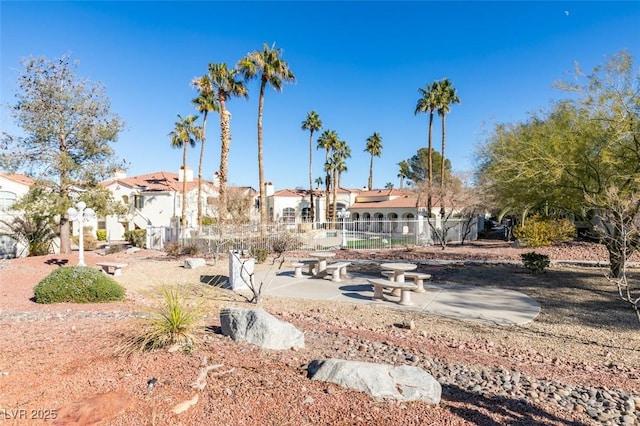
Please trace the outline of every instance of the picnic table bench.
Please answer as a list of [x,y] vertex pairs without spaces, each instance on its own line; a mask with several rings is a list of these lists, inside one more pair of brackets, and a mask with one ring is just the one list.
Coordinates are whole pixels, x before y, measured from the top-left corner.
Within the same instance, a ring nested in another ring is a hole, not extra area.
[[385,279],[368,279],[368,281],[374,288],[374,299],[389,300],[384,297],[383,289],[385,288],[392,289],[400,291],[400,299],[397,304],[404,305],[412,305],[411,297],[411,293],[416,289],[414,284],[399,283]]
[[101,267],[102,268],[102,272],[106,274],[111,274],[115,276],[117,276],[121,275],[121,272],[122,268],[126,267],[129,265],[125,263],[111,262],[99,262],[95,264]]
[[[432,275],[423,273],[415,272],[405,272],[404,274],[405,278],[412,279],[416,285],[415,292],[421,292],[419,293],[425,292],[424,285],[424,280],[430,280]],[[395,273],[392,271],[382,271],[381,274],[386,277],[391,281],[394,281],[394,277]]]
[[352,263],[348,262],[338,262],[327,265],[326,270],[327,274],[332,273],[332,281],[337,282],[341,282],[341,278],[345,277],[347,273],[347,267]]

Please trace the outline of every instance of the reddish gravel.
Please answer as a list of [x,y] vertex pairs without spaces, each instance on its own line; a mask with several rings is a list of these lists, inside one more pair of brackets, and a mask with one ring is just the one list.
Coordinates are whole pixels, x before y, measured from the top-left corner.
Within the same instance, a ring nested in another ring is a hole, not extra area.
[[[635,369],[640,359],[640,343],[632,330],[620,330],[620,337],[631,350],[619,350],[619,341],[599,337],[597,328],[565,323],[577,341],[554,335],[555,305],[529,328],[517,329],[491,327],[434,317],[416,318],[416,329],[410,330],[397,327],[407,316],[394,310],[289,299],[266,299],[261,306],[307,332],[307,348],[295,351],[269,351],[231,341],[219,334],[218,308],[227,304],[243,305],[242,299],[225,291],[195,287],[210,307],[204,346],[192,355],[162,351],[134,355],[127,358],[113,356],[113,348],[135,325],[133,315],[149,303],[149,285],[187,274],[178,261],[168,260],[163,253],[142,251],[132,255],[120,253],[107,256],[130,264],[120,280],[128,288],[129,300],[120,303],[79,305],[67,304],[42,306],[31,302],[33,286],[61,263],[76,264],[78,255],[38,257],[6,261],[0,265],[0,325],[3,341],[0,363],[0,407],[6,415],[19,417],[3,424],[114,425],[192,425],[215,424],[244,425],[319,425],[495,425],[499,424],[538,425],[586,425],[595,423],[584,413],[541,403],[473,393],[453,387],[444,388],[442,403],[436,407],[417,402],[407,403],[376,401],[358,392],[306,379],[305,367],[309,360],[327,357],[367,357],[358,348],[381,344],[418,354],[421,363],[434,359],[475,366],[514,368],[532,376],[634,391],[640,390],[640,373]],[[338,257],[353,259],[427,259],[518,260],[525,249],[509,247],[505,242],[491,241],[453,247],[371,252],[340,251]],[[601,246],[582,243],[536,250],[558,260],[607,261]],[[223,364],[210,373],[206,389],[197,392],[191,385],[205,365]],[[215,266],[209,260],[208,273],[227,274],[224,258]],[[189,399],[195,403],[182,414],[173,414],[174,406]],[[90,266],[105,258],[92,251],[85,256]],[[496,267],[490,271],[497,283],[500,275],[514,272]],[[455,269],[441,269],[442,275],[452,279]],[[587,328],[592,344],[580,340]],[[147,384],[152,377],[158,379],[152,387]],[[197,271],[192,284],[199,286]]]

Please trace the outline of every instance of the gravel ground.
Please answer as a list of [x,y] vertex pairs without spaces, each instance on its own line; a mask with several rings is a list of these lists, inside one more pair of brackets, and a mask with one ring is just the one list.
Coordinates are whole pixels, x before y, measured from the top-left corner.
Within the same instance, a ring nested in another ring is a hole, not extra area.
[[[118,280],[128,289],[128,300],[122,303],[81,305],[37,305],[31,301],[33,285],[61,264],[75,264],[77,257],[55,256],[4,261],[0,270],[0,328],[3,333],[3,355],[0,359],[0,408],[5,409],[6,424],[52,424],[78,425],[93,424],[136,425],[142,424],[175,425],[225,424],[312,425],[398,424],[471,425],[525,424],[543,425],[637,424],[640,407],[640,339],[638,322],[632,311],[616,299],[616,288],[604,278],[604,269],[553,266],[545,274],[531,275],[514,264],[472,264],[468,261],[518,261],[523,250],[498,242],[483,242],[467,246],[375,252],[340,251],[337,257],[358,261],[361,273],[380,260],[401,259],[415,261],[438,282],[503,287],[524,292],[542,303],[542,313],[532,323],[518,327],[496,327],[390,309],[327,302],[264,297],[260,307],[305,331],[306,348],[294,351],[267,351],[245,344],[238,344],[220,334],[218,313],[221,306],[248,306],[237,294],[202,284],[203,273],[210,277],[227,274],[227,259],[208,259],[205,270],[184,270],[181,261],[154,252],[116,253],[105,257],[130,264]],[[306,379],[306,366],[311,360],[331,357],[382,363],[418,365],[433,374],[443,386],[442,402],[437,406],[373,400],[360,392]],[[203,323],[203,346],[193,354],[159,351],[122,358],[113,355],[114,347],[135,328],[146,309],[154,303],[158,285],[180,283],[205,304],[208,314]],[[601,246],[583,243],[540,249],[554,260],[607,261]],[[221,365],[210,373],[205,390],[197,391],[191,386],[204,367]],[[171,410],[184,400],[194,404],[179,416]],[[106,258],[94,252],[85,255],[88,265]],[[459,260],[458,264],[441,265],[436,260]],[[307,253],[289,253],[287,257],[305,257]],[[276,268],[269,261],[258,268]]]

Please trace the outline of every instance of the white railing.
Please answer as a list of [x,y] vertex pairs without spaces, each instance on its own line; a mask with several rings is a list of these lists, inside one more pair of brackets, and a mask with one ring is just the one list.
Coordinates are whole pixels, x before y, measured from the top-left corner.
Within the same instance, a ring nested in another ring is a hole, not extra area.
[[274,245],[285,245],[287,251],[302,251],[333,250],[341,248],[372,250],[439,244],[443,228],[446,232],[446,243],[475,240],[478,236],[476,219],[452,219],[446,222],[442,228],[433,220],[421,219],[406,219],[361,221],[342,220],[332,223],[285,223],[262,225],[255,224],[212,226],[204,227],[199,230],[189,229],[182,233],[179,228],[157,227],[147,227],[147,248],[162,249],[169,243],[179,243],[183,245],[196,245],[201,253],[224,253],[230,250],[264,249],[274,252]]

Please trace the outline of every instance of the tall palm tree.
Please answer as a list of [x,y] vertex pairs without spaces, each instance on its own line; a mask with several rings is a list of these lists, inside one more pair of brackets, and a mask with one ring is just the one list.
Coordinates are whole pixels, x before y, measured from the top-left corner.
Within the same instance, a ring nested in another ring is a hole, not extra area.
[[210,80],[207,75],[193,79],[191,84],[198,92],[198,96],[191,101],[203,116],[201,145],[198,169],[198,194],[197,221],[199,229],[202,225],[202,172],[204,155],[206,140],[206,128],[208,113],[212,111],[219,111],[219,106],[215,98]]
[[406,179],[409,175],[410,171],[409,164],[406,159],[398,163],[399,168],[399,172],[397,176],[400,180],[400,188],[403,188],[404,183],[404,179]]
[[[438,114],[442,119],[442,147],[440,167],[440,189],[442,194],[445,178],[445,146],[446,124],[446,116],[449,112],[452,104],[459,104],[460,100],[450,80],[446,78],[438,82],[437,99],[437,110]],[[444,203],[441,198],[441,205],[440,214],[444,219],[445,212]]]
[[322,177],[317,177],[315,180],[316,186],[318,187],[323,184],[323,180]]
[[418,99],[414,113],[416,115],[419,113],[429,113],[428,144],[428,172],[427,195],[427,200],[428,218],[431,214],[432,182],[433,175],[432,170],[432,133],[434,112],[436,111],[438,105],[437,92],[438,86],[436,82],[426,85],[426,88],[418,88],[421,97]]
[[313,148],[312,143],[313,133],[321,129],[322,127],[322,122],[318,114],[315,110],[313,110],[307,114],[306,120],[302,122],[301,130],[309,130],[310,134],[309,143],[309,178],[310,200],[310,218],[312,224],[315,220],[314,201],[314,192],[313,188],[312,167],[312,150]]
[[338,136],[336,131],[327,129],[320,136],[317,141],[317,149],[325,149],[325,161],[324,165],[325,177],[324,181],[325,185],[325,220],[329,221],[329,192],[331,185],[331,178],[330,155],[333,148],[339,141]]
[[219,221],[224,222],[228,216],[227,201],[228,159],[230,148],[231,139],[230,122],[231,114],[226,108],[227,101],[232,97],[248,97],[248,92],[246,87],[243,82],[238,79],[240,73],[235,69],[229,69],[226,63],[210,63],[208,66],[208,72],[207,77],[209,80],[219,108],[220,118],[220,125],[221,151],[219,175]]
[[171,146],[174,148],[183,148],[182,169],[183,174],[182,197],[182,206],[180,223],[183,230],[186,224],[186,206],[187,202],[186,191],[187,146],[195,147],[197,141],[202,139],[202,127],[194,125],[199,116],[189,115],[184,118],[178,114],[178,120],[175,122],[173,131],[169,133],[171,140]]
[[339,141],[334,147],[330,163],[333,173],[333,204],[332,221],[334,224],[337,220],[337,192],[340,186],[341,177],[342,173],[348,170],[345,160],[351,157],[351,149],[345,141]]
[[373,187],[373,157],[381,157],[382,147],[382,139],[378,133],[374,132],[366,141],[366,146],[364,151],[369,153],[371,155],[370,164],[369,176],[368,183],[368,190],[371,191]]
[[270,47],[264,42],[262,51],[257,51],[251,52],[245,57],[240,60],[237,65],[237,69],[243,74],[246,80],[249,80],[259,76],[260,82],[260,87],[257,128],[258,134],[258,160],[260,195],[260,208],[261,222],[266,224],[267,218],[267,211],[266,194],[264,184],[263,151],[262,128],[262,122],[265,88],[268,83],[278,92],[282,91],[283,82],[294,82],[296,78],[286,62],[281,58],[282,54],[282,49],[276,48],[275,43]]

